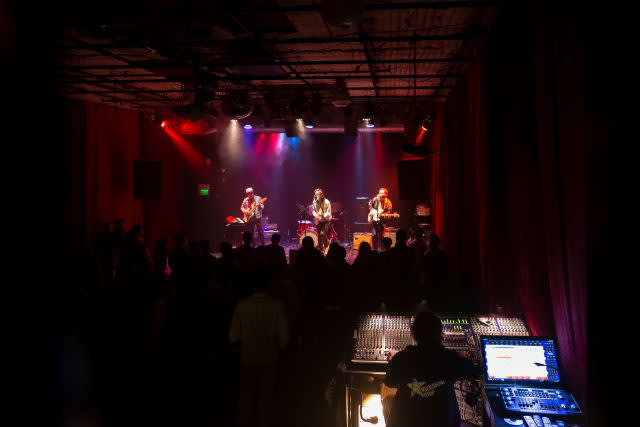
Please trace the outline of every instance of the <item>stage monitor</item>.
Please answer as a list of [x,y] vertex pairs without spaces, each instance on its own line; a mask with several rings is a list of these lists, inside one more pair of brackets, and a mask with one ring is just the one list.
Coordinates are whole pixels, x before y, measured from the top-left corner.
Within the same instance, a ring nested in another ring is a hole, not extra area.
[[543,337],[509,337],[481,336],[482,353],[485,370],[485,379],[487,383],[498,384],[504,383],[533,384],[544,384],[551,385],[560,383],[560,376],[555,342],[553,338]]

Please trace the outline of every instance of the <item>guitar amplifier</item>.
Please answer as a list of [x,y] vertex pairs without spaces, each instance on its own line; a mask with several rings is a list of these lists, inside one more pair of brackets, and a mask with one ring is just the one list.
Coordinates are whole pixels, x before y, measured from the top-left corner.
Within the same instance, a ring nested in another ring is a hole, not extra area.
[[392,242],[392,247],[394,247],[396,243],[396,236],[398,229],[393,227],[386,227],[384,233],[384,237],[388,237],[391,238]]
[[372,233],[353,233],[353,249],[357,250],[362,242],[368,242],[372,247]]

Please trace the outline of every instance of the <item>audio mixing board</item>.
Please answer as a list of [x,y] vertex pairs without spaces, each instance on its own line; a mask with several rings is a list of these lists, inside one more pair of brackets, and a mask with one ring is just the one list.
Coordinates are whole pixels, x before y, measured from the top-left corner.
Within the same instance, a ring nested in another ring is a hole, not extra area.
[[395,352],[400,351],[409,345],[416,344],[411,335],[411,324],[412,318],[407,316],[369,313],[359,317],[354,334],[355,344],[352,359],[352,363],[372,363],[387,364],[391,354],[391,349]]
[[[351,362],[361,370],[367,370],[378,372],[385,369],[393,353],[403,350],[407,345],[416,345],[411,333],[411,327],[414,317],[404,315],[381,313],[367,313],[359,317],[354,332],[354,345]],[[442,315],[441,319],[443,331],[443,346],[471,360],[478,365],[482,363],[479,335],[499,336],[504,335],[529,335],[527,325],[521,317],[510,317]],[[468,403],[465,398],[469,391],[470,382],[457,381],[454,385],[462,419],[469,425],[482,425],[483,403],[482,399]]]
[[[415,345],[411,332],[412,316],[381,313],[367,313],[358,318],[354,334],[355,343],[351,362],[356,363],[373,363],[386,364],[392,352],[400,351],[409,345]],[[477,363],[481,362],[480,350],[478,338],[480,335],[493,336],[530,336],[527,325],[523,318],[515,316],[457,316],[441,316],[443,328],[443,347],[453,350]]]
[[529,336],[530,334],[528,327],[523,318],[514,316],[476,316],[471,318],[471,326],[476,336],[484,335],[487,336]]

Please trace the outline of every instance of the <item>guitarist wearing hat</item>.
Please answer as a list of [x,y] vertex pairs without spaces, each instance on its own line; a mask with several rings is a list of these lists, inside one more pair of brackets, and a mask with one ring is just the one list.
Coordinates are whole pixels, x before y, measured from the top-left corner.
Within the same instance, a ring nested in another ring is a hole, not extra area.
[[243,201],[240,208],[243,214],[244,220],[246,224],[246,229],[253,234],[254,227],[257,227],[258,237],[262,245],[264,245],[264,235],[262,223],[262,212],[266,198],[262,199],[258,196],[255,196],[252,188],[248,187],[245,191],[247,195]]

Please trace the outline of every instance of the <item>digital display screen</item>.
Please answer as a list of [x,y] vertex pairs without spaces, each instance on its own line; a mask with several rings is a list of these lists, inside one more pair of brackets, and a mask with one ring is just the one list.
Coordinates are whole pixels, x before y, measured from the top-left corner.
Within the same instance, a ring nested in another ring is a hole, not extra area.
[[561,382],[558,367],[554,341],[550,339],[515,338],[495,337],[482,337],[483,353],[486,370],[486,379],[491,382],[514,382],[518,381],[541,382]]

